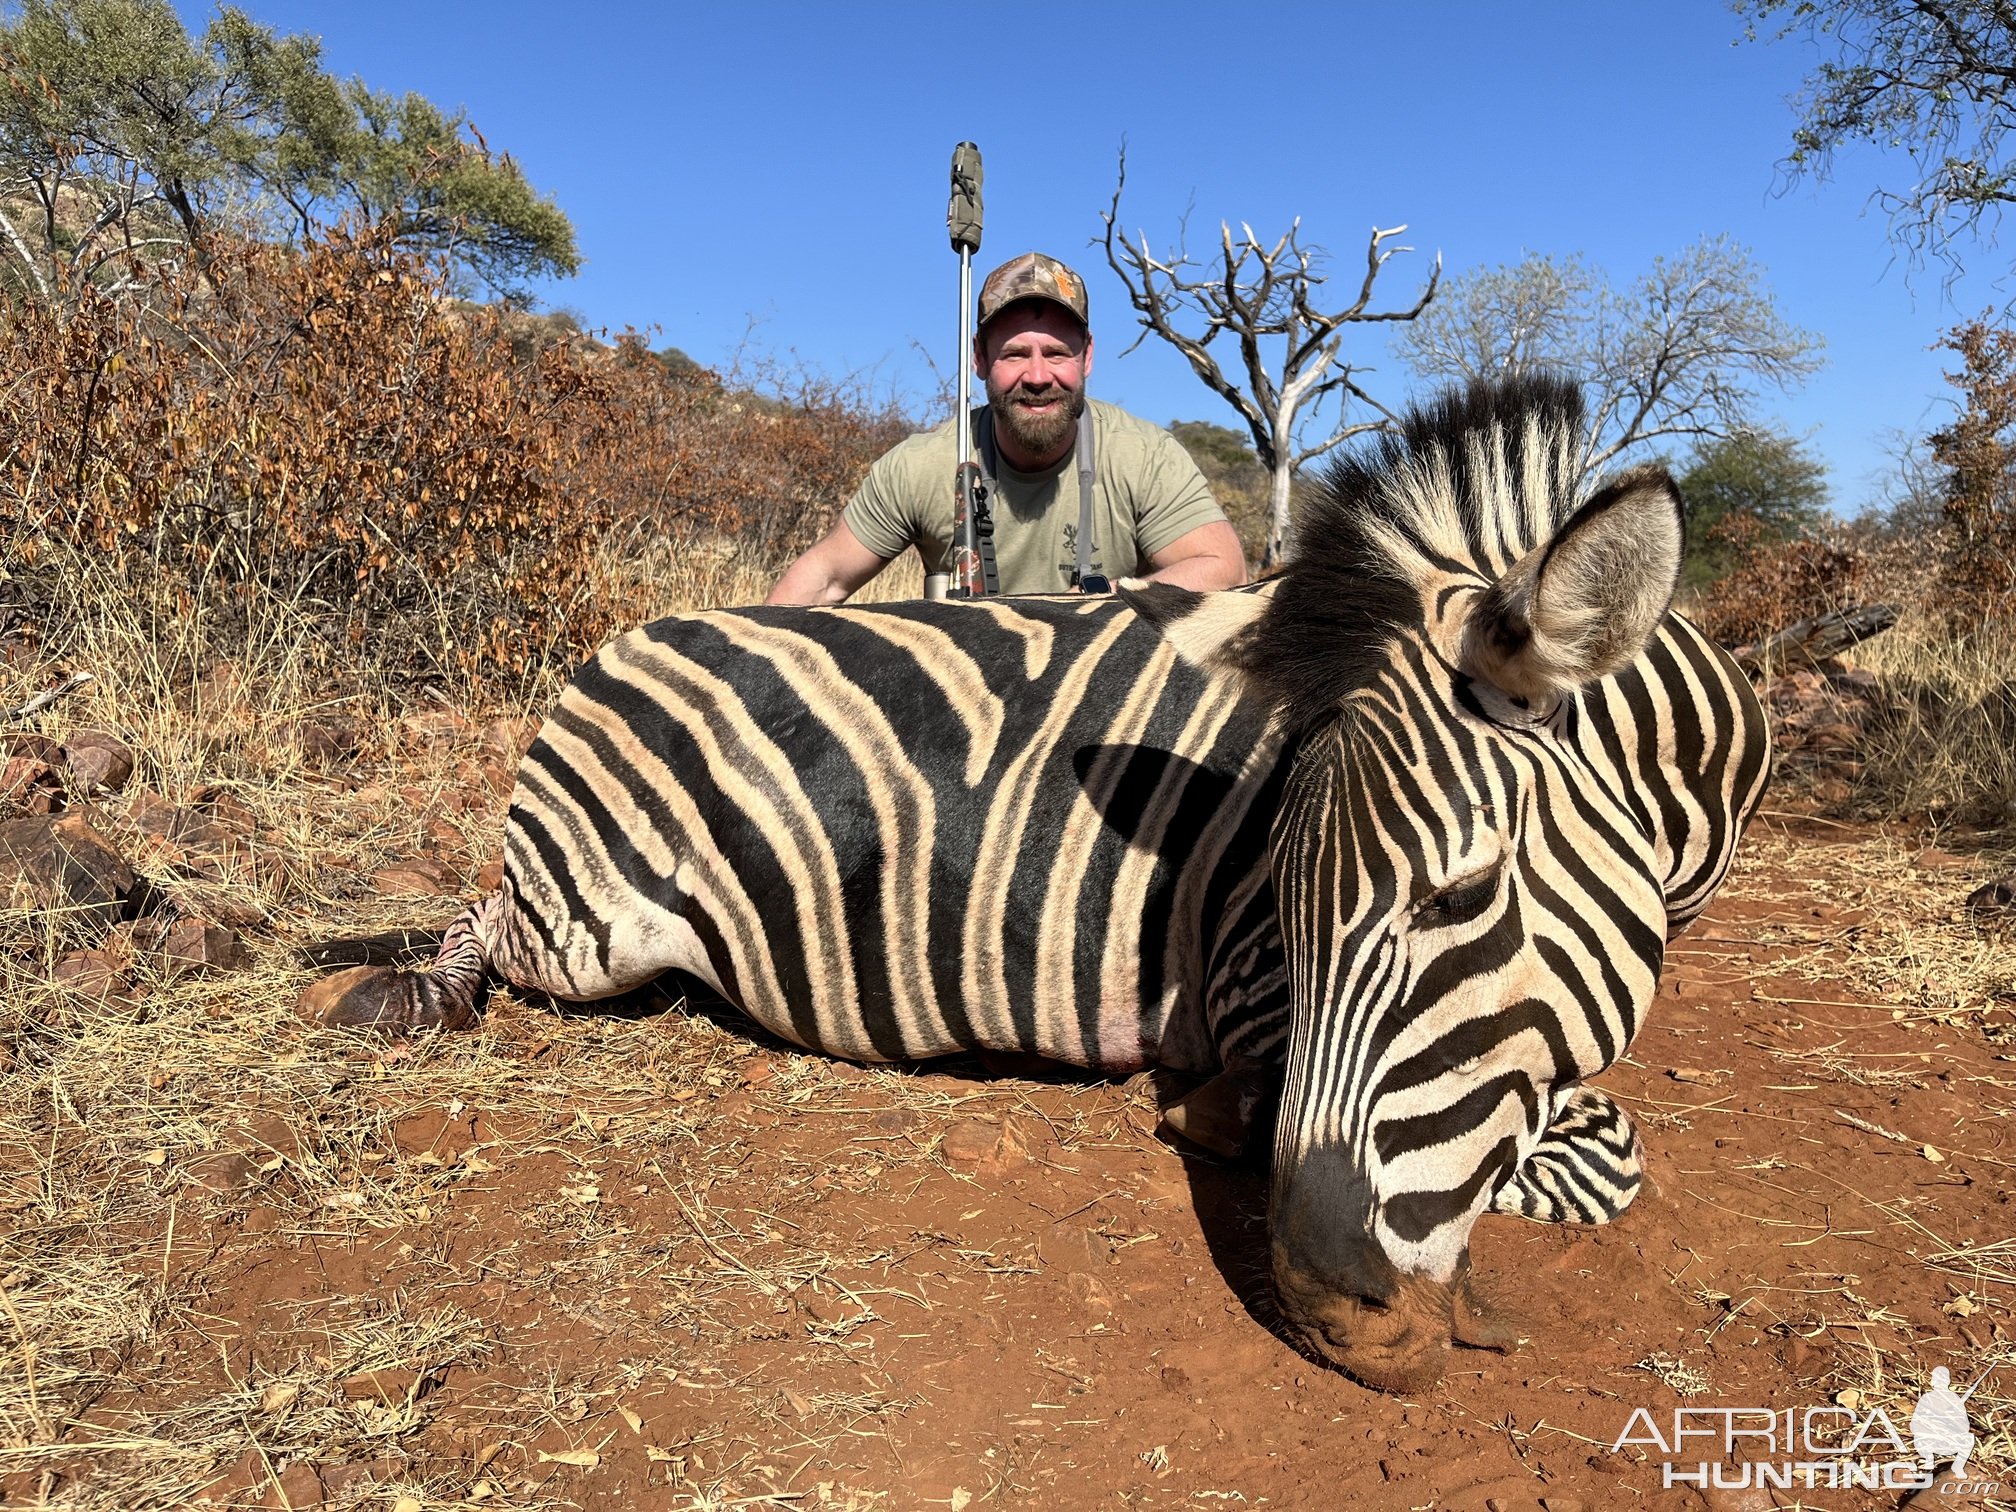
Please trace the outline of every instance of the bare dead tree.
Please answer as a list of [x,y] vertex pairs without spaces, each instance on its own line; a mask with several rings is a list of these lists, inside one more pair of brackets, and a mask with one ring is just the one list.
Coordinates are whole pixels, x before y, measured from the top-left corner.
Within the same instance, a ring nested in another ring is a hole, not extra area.
[[[1440,257],[1419,297],[1407,309],[1372,309],[1376,280],[1391,257],[1413,249],[1388,243],[1407,228],[1373,229],[1367,245],[1365,272],[1354,299],[1329,313],[1318,307],[1327,256],[1320,246],[1301,244],[1299,217],[1270,246],[1243,222],[1238,234],[1222,221],[1219,252],[1209,264],[1191,259],[1180,235],[1176,250],[1158,259],[1139,230],[1131,241],[1120,228],[1119,209],[1126,176],[1123,149],[1112,204],[1103,214],[1105,258],[1124,284],[1143,328],[1128,352],[1152,333],[1181,352],[1198,378],[1236,411],[1252,436],[1257,457],[1270,476],[1270,526],[1262,567],[1278,562],[1288,526],[1292,479],[1299,468],[1355,435],[1392,425],[1394,416],[1357,381],[1360,372],[1341,355],[1347,326],[1413,320],[1433,299],[1441,275]],[[1335,415],[1327,429],[1312,425],[1328,401],[1335,400]],[[1301,432],[1320,429],[1320,437],[1308,441]]]

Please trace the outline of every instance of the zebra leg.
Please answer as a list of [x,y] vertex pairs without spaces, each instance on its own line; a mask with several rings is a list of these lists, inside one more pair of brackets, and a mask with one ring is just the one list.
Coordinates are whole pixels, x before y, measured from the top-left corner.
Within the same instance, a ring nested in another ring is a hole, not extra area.
[[1599,1224],[1617,1219],[1637,1195],[1643,1180],[1641,1150],[1634,1125],[1611,1097],[1593,1088],[1578,1085],[1558,1106],[1553,1120],[1530,1155],[1494,1195],[1491,1210],[1545,1222]]
[[1278,1104],[1281,1076],[1279,1068],[1243,1065],[1224,1071],[1161,1110],[1161,1124],[1190,1143],[1227,1158],[1239,1157],[1250,1145],[1256,1127]]
[[324,1026],[405,1035],[432,1028],[456,1031],[474,1023],[477,1003],[490,962],[489,931],[498,910],[504,907],[503,894],[497,892],[471,906],[448,927],[433,963],[423,972],[380,966],[364,966],[344,970],[310,985],[300,995],[297,1006],[303,1016]]

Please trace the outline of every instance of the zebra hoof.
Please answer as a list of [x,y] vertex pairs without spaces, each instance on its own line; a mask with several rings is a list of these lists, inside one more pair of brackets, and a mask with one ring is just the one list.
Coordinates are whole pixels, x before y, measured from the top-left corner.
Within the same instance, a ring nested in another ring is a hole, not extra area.
[[1262,1101],[1270,1089],[1266,1078],[1244,1070],[1226,1072],[1203,1084],[1163,1110],[1160,1124],[1192,1145],[1229,1159],[1238,1157],[1247,1149]]
[[297,1009],[305,1019],[325,1027],[404,1035],[429,1026],[418,1011],[411,985],[412,974],[389,967],[365,966],[342,970],[305,988],[297,1000]]

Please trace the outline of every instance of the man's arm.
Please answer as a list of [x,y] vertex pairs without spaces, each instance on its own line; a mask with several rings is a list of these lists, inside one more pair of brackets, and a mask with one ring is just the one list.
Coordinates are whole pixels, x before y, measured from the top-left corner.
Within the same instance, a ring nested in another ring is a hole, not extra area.
[[842,518],[831,531],[790,565],[765,600],[766,605],[818,606],[840,604],[879,573],[890,561],[867,548]]
[[1198,526],[1148,556],[1151,569],[1144,580],[1170,583],[1193,590],[1204,591],[1236,587],[1248,582],[1243,547],[1233,526],[1221,519]]

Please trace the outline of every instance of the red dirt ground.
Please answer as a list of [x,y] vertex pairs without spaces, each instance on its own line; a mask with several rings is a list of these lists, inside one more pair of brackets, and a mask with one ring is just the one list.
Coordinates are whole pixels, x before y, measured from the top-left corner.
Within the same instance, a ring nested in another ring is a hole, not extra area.
[[[982,1069],[865,1072],[669,1015],[709,1057],[703,1075],[673,1097],[584,1103],[565,1125],[526,1121],[510,1100],[405,1113],[383,1157],[456,1173],[421,1219],[365,1233],[316,1229],[254,1199],[189,1223],[173,1258],[206,1272],[205,1341],[182,1338],[194,1371],[247,1373],[362,1297],[448,1300],[487,1327],[488,1351],[424,1380],[388,1372],[381,1390],[422,1419],[375,1463],[320,1466],[331,1499],[366,1501],[373,1478],[419,1473],[454,1505],[628,1507],[1432,1508],[1894,1507],[1899,1491],[1713,1492],[1663,1488],[1658,1450],[1610,1450],[1636,1407],[1669,1426],[1675,1406],[1794,1408],[1882,1403],[1903,1432],[1925,1372],[1944,1362],[1963,1380],[2010,1352],[2013,1047],[1995,1031],[2016,1012],[1957,1020],[1877,995],[1854,957],[1857,913],[1812,901],[1813,879],[1766,868],[1722,899],[1671,954],[1656,1011],[1628,1061],[1601,1079],[1641,1120],[1653,1185],[1615,1227],[1573,1230],[1487,1216],[1473,1240],[1479,1287],[1522,1323],[1531,1341],[1510,1356],[1460,1350],[1445,1382],[1408,1400],[1376,1393],[1301,1356],[1274,1331],[1264,1272],[1264,1175],[1177,1152],[1153,1136],[1153,1103],[1142,1086],[987,1076]],[[548,1012],[503,1000],[492,1016],[533,1075],[565,1080]],[[1858,835],[1796,824],[1797,853],[1824,869],[1851,864]],[[1788,969],[1819,948],[1840,964],[1830,979]],[[283,1119],[251,1132],[275,1148],[296,1137]],[[1986,1460],[2005,1423],[1975,1414]]]

